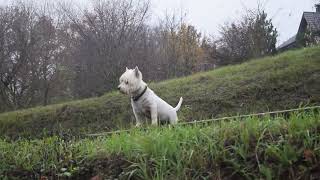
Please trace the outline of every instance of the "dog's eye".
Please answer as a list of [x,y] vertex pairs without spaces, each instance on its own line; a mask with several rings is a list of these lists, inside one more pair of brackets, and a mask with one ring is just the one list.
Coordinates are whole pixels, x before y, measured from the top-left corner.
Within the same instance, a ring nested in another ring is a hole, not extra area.
[[128,81],[124,82],[127,84],[128,84]]

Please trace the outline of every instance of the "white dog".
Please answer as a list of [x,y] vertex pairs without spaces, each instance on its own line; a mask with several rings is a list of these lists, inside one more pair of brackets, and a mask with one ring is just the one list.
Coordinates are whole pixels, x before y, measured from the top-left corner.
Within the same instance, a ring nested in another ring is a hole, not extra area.
[[152,125],[158,125],[158,119],[161,121],[168,121],[172,124],[176,124],[178,121],[177,112],[180,108],[183,100],[181,96],[178,105],[174,108],[155,94],[152,90],[148,88],[147,84],[142,80],[142,74],[137,67],[134,69],[130,69],[126,68],[126,72],[120,77],[120,84],[118,88],[121,92],[130,96],[131,96],[131,103],[136,120],[136,126],[140,126],[142,122],[142,117],[146,117],[152,120]]

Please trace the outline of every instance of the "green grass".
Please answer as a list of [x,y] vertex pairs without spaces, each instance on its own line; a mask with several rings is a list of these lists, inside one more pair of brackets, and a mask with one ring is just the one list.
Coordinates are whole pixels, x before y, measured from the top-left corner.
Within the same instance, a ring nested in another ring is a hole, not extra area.
[[115,134],[109,137],[91,138],[86,138],[79,140],[56,136],[37,140],[31,140],[21,139],[16,141],[0,140],[0,179],[15,178],[19,179],[44,176],[55,178],[64,178],[69,177],[75,179],[81,178],[88,179],[99,174],[100,177],[126,179],[130,177],[134,179],[285,179],[310,179],[319,177],[320,165],[320,114],[318,110],[305,112],[295,113],[285,116],[238,119],[226,122],[217,122],[213,124],[154,128],[150,128],[143,130],[134,130],[128,133]]
[[[187,121],[205,119],[222,116],[291,108],[297,107],[301,105],[311,104],[320,104],[320,47],[314,47],[284,53],[273,57],[269,57],[255,60],[239,65],[223,67],[213,71],[195,74],[187,77],[165,81],[158,83],[151,83],[150,87],[161,97],[172,105],[176,105],[181,95],[185,99],[181,110],[178,114],[181,121]],[[66,133],[76,135],[86,133],[94,133],[132,127],[131,126],[134,121],[134,117],[129,102],[129,98],[116,92],[112,92],[100,97],[44,107],[40,107],[19,111],[0,114],[0,136],[6,136],[14,138],[19,137],[42,137],[46,134],[59,134]]]

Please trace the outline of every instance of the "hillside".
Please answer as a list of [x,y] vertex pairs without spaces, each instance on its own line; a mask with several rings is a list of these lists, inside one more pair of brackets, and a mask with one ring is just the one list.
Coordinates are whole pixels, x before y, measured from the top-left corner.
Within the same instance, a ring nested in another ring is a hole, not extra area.
[[[320,104],[320,47],[315,47],[294,51],[288,52],[272,57],[267,57],[262,59],[258,59],[239,65],[224,67],[213,71],[195,74],[187,77],[165,81],[158,83],[151,83],[150,86],[157,94],[172,105],[176,104],[180,96],[184,97],[184,102],[181,110],[178,114],[181,121],[186,121],[204,119],[215,117],[253,112],[258,112],[291,108],[307,104]],[[25,136],[39,137],[45,134],[59,133],[62,134],[66,133],[75,135],[86,132],[94,132],[94,133],[122,128],[127,128],[131,126],[134,119],[130,105],[129,98],[117,92],[113,92],[100,97],[44,107],[40,107],[13,112],[4,113],[0,115],[0,135],[12,137]]]

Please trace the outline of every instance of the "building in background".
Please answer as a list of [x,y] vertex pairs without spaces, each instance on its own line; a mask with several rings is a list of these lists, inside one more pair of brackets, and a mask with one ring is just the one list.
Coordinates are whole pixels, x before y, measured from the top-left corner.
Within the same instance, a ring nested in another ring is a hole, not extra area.
[[307,46],[311,44],[319,44],[320,42],[320,4],[316,4],[315,6],[316,8],[316,12],[304,12],[299,26],[297,34],[292,37],[280,45],[277,49],[279,51],[284,51],[289,49],[296,48],[303,46]]

